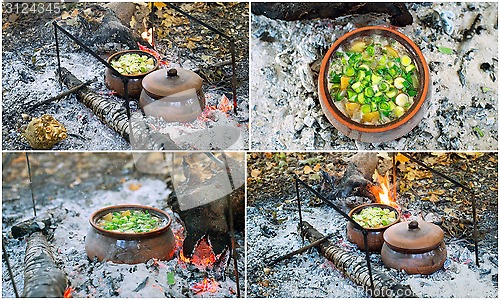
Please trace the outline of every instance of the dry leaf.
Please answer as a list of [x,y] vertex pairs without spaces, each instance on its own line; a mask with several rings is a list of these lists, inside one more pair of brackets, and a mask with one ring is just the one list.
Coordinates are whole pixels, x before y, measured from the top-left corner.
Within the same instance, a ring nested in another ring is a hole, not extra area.
[[64,20],[65,20],[71,16],[67,11],[63,11],[61,14],[61,19]]
[[255,169],[254,168],[251,172],[251,176],[254,178],[256,178],[261,174],[261,170]]
[[79,11],[80,10],[76,9],[72,11],[74,12],[71,13],[71,17],[75,17],[78,16],[79,12]]
[[161,8],[166,7],[166,4],[162,2],[154,2],[155,7],[159,9],[163,9]]
[[198,42],[204,39],[203,38],[202,36],[197,36],[195,37],[190,37],[186,39],[189,41]]
[[318,162],[318,165],[317,163],[313,170],[316,172],[319,172],[321,170],[321,166]]
[[267,152],[265,152],[266,159],[267,158],[269,159],[273,157],[273,153]]
[[402,154],[400,153],[399,152],[396,156],[396,161],[404,164],[405,163],[411,160],[408,159],[410,158],[408,158]]
[[135,191],[139,190],[142,186],[141,184],[136,184],[132,183],[130,184],[129,184],[128,188],[130,189],[128,190]]
[[135,16],[132,16],[131,19],[130,24],[130,28],[135,28],[135,27],[137,23],[136,18],[135,20]]
[[313,172],[313,169],[308,165],[306,165],[303,170],[304,175],[305,174],[309,174]]

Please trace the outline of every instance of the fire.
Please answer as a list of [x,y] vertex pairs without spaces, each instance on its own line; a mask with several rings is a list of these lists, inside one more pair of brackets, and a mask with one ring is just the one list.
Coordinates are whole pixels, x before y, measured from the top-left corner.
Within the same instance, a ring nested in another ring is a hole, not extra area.
[[195,265],[199,269],[213,268],[215,263],[217,262],[217,258],[213,251],[212,247],[208,241],[206,237],[204,237],[199,241],[195,247],[194,252],[191,258],[185,257],[183,253],[183,244],[184,236],[180,231],[174,234],[176,238],[176,245],[178,250],[179,256],[179,261],[187,264],[187,263]]
[[169,64],[169,62],[162,60],[162,55],[158,52],[153,49],[147,48],[149,47],[144,46],[139,43],[137,43],[139,50],[146,52],[151,54],[158,60],[160,67],[167,67]]
[[217,292],[217,289],[219,286],[218,282],[213,278],[205,278],[202,282],[196,283],[191,287],[192,291],[196,294],[206,292],[214,293]]
[[223,95],[218,105],[217,106],[213,105],[206,105],[204,110],[202,112],[198,118],[199,121],[206,122],[212,119],[210,117],[212,112],[218,110],[227,114],[233,109],[233,107],[230,102],[228,98],[224,95]]
[[233,108],[233,107],[230,103],[229,99],[224,95],[223,96],[220,102],[217,106],[217,110],[218,109],[226,113],[232,110]]
[[72,292],[75,292],[73,291],[75,290],[70,287],[68,287],[64,293],[63,297],[65,298],[69,298],[73,297],[71,296]]
[[390,182],[388,173],[387,171],[384,177],[380,175],[376,169],[373,176],[374,180],[379,185],[370,185],[369,189],[371,193],[375,196],[377,202],[384,204],[389,205],[398,209],[400,208],[396,201],[396,196],[390,188]]
[[146,41],[152,46],[154,46],[153,41],[153,28],[145,29],[145,30],[146,31],[142,32],[141,37]]

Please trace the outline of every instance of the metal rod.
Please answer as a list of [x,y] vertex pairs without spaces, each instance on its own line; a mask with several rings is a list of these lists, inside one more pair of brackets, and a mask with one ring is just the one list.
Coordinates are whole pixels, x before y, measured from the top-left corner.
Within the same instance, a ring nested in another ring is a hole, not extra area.
[[[112,71],[113,74],[119,77],[123,80],[125,79],[128,80],[128,78],[127,77],[123,75],[110,65],[107,61],[102,58],[92,50],[80,41],[70,33],[63,28],[62,28],[55,20],[52,22],[55,28],[59,30],[67,36],[81,47],[88,53],[90,54],[100,62],[103,64]],[[56,46],[59,47],[57,46],[57,42],[56,41]]]
[[295,179],[296,194],[298,207],[299,219],[299,225],[301,232],[302,243],[303,245],[305,241],[304,238],[304,233],[302,223],[302,215],[301,204],[299,188],[299,179],[296,173],[295,176],[296,181]]
[[61,72],[61,67],[60,54],[58,37],[56,24],[54,20],[53,24],[55,39],[56,47],[56,51],[58,66],[58,74],[60,86],[61,91],[63,87],[63,85],[62,87]]
[[149,15],[150,19],[151,31],[151,45],[156,52],[156,48],[155,35],[155,25],[156,17],[155,12],[156,14],[156,8],[153,1],[152,3],[151,1],[151,11]]
[[6,241],[3,235],[2,237],[2,249],[4,257],[7,267],[11,281],[14,291],[16,298],[19,298],[19,296],[13,273],[11,267],[8,254],[5,247]]
[[129,79],[125,77],[125,80],[123,77],[122,80],[124,87],[124,93],[125,105],[126,109],[127,117],[130,121],[131,118],[130,103],[128,88]]
[[[293,251],[288,253],[273,260],[269,263],[268,262],[267,266],[272,266],[285,259],[287,259],[292,257],[320,244],[329,238],[333,237],[336,233],[331,233],[305,246]],[[301,233],[302,231],[302,223],[301,226]]]
[[[368,231],[364,228],[358,223],[345,213],[338,207],[321,194],[315,190],[303,181],[299,179],[297,175],[295,175],[296,181],[296,185],[300,183],[321,200],[329,206],[333,208],[345,218],[349,221],[353,223],[353,226],[362,232],[364,238],[365,250],[365,256],[368,269],[370,278],[370,283],[373,292],[374,288],[371,266],[371,263],[369,254],[368,241],[367,239]],[[298,187],[297,189],[297,195],[298,193]]]
[[236,89],[236,66],[235,59],[236,61],[235,54],[235,45],[233,40],[230,40],[231,57],[232,75],[232,83],[233,103],[233,111],[236,116],[237,114],[237,108]]
[[[241,294],[239,284],[239,278],[237,258],[237,254],[236,249],[234,225],[233,212],[232,204],[230,196],[228,195],[227,199],[229,210],[229,214],[228,221],[230,230],[231,238],[232,254],[233,258],[234,272],[236,284],[237,299],[241,297]],[[221,152],[221,155],[224,161],[226,170],[231,187],[231,190],[234,191],[235,189],[234,183],[226,156],[224,152]]]
[[[435,174],[442,177],[456,185],[464,189],[469,192],[472,192],[472,189],[463,184],[436,170],[428,166],[424,163],[408,154],[403,154],[404,156],[426,169]],[[478,240],[477,217],[476,203],[475,196],[471,196],[472,202],[473,226],[473,233],[476,261],[476,265],[480,267],[479,259]]]
[[36,217],[37,216],[36,211],[36,204],[33,190],[32,181],[31,171],[29,159],[28,153],[27,152],[25,153],[27,164],[29,180],[29,184],[31,192],[31,197],[32,199],[34,216]]
[[393,185],[393,199],[397,200],[397,192],[396,171],[397,173],[396,166],[396,153],[393,153],[392,160]]

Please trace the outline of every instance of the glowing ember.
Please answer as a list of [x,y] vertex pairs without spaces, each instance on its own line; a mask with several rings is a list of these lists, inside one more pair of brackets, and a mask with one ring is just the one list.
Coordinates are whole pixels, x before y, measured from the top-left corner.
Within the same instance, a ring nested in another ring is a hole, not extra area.
[[223,95],[221,100],[219,104],[217,105],[217,109],[218,109],[226,113],[232,110],[233,108],[233,107],[230,103],[229,99],[224,95]]
[[395,207],[396,209],[400,210],[400,208],[396,201],[396,196],[390,188],[389,177],[388,172],[383,176],[380,175],[376,169],[373,177],[374,181],[379,185],[370,185],[369,188],[370,192],[375,196],[377,202]]
[[165,61],[162,60],[162,58],[161,54],[154,50],[142,45],[139,43],[137,43],[139,50],[149,53],[152,55],[158,60],[160,67],[165,67],[169,65],[169,63]]
[[218,105],[217,106],[213,105],[212,106],[208,105],[206,105],[204,110],[202,112],[198,118],[198,120],[202,122],[206,122],[212,120],[210,117],[211,117],[212,112],[217,111],[217,110],[226,113],[227,116],[229,114],[227,113],[233,109],[233,107],[230,103],[229,99],[224,95],[223,95]]
[[218,284],[218,283],[215,279],[211,278],[205,278],[202,282],[196,283],[191,287],[191,290],[196,294],[206,292],[214,293],[217,292]]
[[71,298],[72,291],[73,292],[75,291],[70,287],[68,287],[64,293],[64,296],[62,297],[67,298]]
[[179,256],[179,261],[185,263],[193,264],[199,269],[213,268],[215,263],[217,262],[217,258],[214,253],[212,247],[208,241],[206,237],[204,237],[199,241],[195,247],[194,251],[191,258],[185,257],[183,253],[183,246],[184,237],[182,232],[177,232],[173,234],[176,238],[176,245],[178,250]]

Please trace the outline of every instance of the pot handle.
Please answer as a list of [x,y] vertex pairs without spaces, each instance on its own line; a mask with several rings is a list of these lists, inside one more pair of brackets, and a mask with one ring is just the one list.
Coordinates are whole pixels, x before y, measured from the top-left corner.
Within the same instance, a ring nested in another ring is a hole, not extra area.
[[418,221],[415,220],[411,221],[408,225],[408,229],[411,230],[420,228],[418,226],[418,224],[419,226]]

